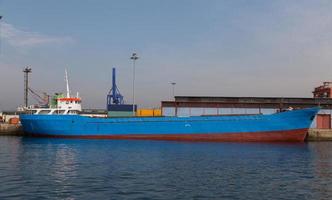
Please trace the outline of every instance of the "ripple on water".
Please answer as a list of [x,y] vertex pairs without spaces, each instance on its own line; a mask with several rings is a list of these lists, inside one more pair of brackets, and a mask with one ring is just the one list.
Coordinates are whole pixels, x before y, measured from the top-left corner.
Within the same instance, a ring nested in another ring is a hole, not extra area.
[[101,140],[72,140],[11,137],[0,137],[0,179],[2,183],[0,187],[0,199],[12,198],[17,199],[45,198],[56,199],[178,199],[328,199],[332,196],[332,143],[287,144],[205,143],[164,142],[158,141],[123,141]]

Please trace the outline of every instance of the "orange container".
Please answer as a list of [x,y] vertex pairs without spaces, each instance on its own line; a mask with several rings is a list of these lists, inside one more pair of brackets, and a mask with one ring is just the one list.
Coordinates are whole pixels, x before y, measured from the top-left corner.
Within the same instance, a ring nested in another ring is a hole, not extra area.
[[161,109],[154,109],[153,111],[153,115],[156,116],[161,116],[162,114]]
[[10,118],[9,120],[9,124],[18,124],[19,122],[19,118],[15,117],[14,118]]
[[161,110],[159,109],[138,109],[136,115],[139,116],[146,117],[157,116],[161,116]]

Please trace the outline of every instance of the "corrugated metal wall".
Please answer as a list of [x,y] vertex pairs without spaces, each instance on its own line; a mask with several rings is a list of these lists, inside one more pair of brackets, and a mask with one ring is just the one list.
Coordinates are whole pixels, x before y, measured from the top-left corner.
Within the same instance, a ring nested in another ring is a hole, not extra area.
[[[212,107],[206,108],[184,107],[162,107],[162,112],[164,116],[177,116],[181,117],[192,116],[213,115],[222,115],[243,114],[271,114],[275,113],[279,111],[279,109],[265,108],[260,108],[262,109],[256,108],[210,108]],[[320,110],[319,114],[326,115],[332,115],[332,110],[330,109],[323,109],[321,110]],[[316,116],[312,123],[311,128],[316,128],[317,126],[317,116]],[[329,118],[332,120],[331,117]],[[332,124],[332,121],[331,122],[330,124]]]
[[269,109],[249,108],[203,108],[183,107],[177,107],[179,108],[171,107],[163,107],[162,111],[164,116],[192,116],[213,115],[222,115],[243,114],[270,114],[275,113],[279,110],[277,109]]

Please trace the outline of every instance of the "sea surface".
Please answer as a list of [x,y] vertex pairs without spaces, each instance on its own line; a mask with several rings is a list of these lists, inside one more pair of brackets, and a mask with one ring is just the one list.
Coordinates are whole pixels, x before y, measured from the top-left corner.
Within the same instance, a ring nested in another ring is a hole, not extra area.
[[10,137],[0,136],[0,199],[136,199],[332,199],[332,142],[320,142],[293,144],[227,143],[204,143],[149,141],[103,140],[51,139],[20,137]]

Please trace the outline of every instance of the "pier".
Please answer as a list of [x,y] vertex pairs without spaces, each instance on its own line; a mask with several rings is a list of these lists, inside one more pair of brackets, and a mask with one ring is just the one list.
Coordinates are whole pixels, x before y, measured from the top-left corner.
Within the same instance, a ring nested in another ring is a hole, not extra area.
[[0,136],[7,135],[18,136],[22,136],[23,134],[22,128],[20,124],[14,124],[0,123]]
[[307,141],[332,141],[332,129],[309,129],[308,134]]

